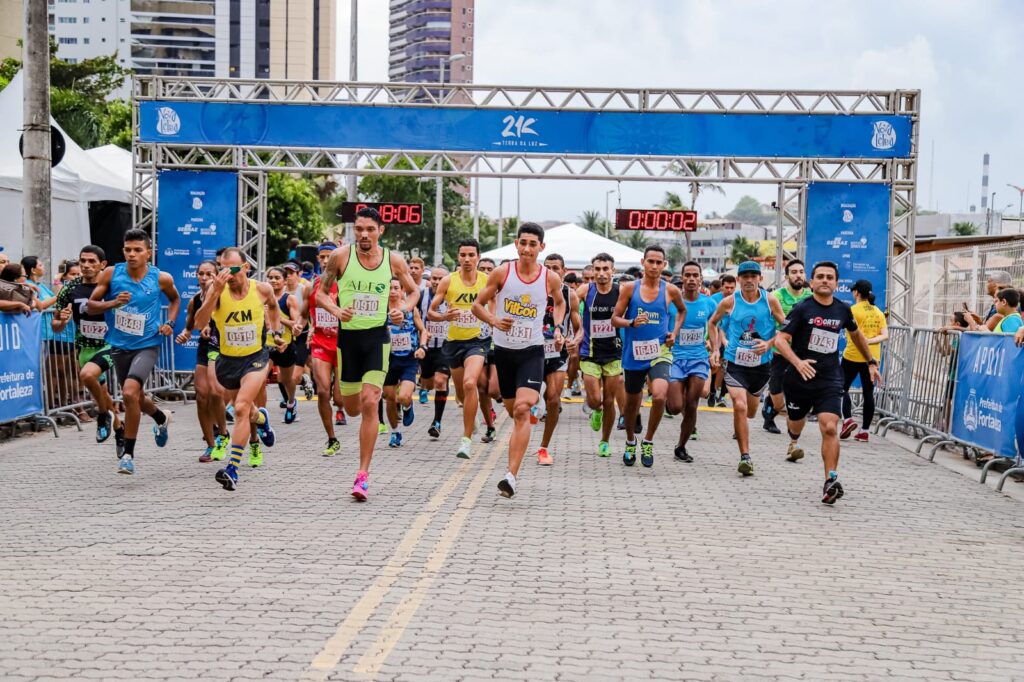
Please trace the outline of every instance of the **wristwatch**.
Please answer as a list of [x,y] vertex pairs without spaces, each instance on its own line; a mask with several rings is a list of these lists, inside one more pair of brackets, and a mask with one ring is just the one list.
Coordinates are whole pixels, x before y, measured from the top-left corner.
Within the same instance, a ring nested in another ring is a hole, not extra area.
[[868,361],[868,365],[871,366],[878,366],[878,361],[872,358]]

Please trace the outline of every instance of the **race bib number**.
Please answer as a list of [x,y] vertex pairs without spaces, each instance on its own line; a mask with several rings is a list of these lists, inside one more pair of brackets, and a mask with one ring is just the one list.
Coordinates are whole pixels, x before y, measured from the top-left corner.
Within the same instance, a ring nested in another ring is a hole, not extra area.
[[553,339],[545,339],[544,344],[545,359],[552,359],[560,357],[560,352],[556,346],[556,341]]
[[84,338],[100,340],[104,339],[108,329],[106,322],[102,321],[98,321],[82,320],[79,326],[80,333]]
[[403,332],[392,334],[391,341],[391,352],[407,352],[412,350],[412,340],[411,333],[407,332]]
[[332,313],[321,307],[317,307],[315,310],[315,314],[314,323],[317,328],[326,329],[336,328],[339,322],[337,318]]
[[356,316],[374,316],[379,312],[380,306],[380,298],[372,294],[364,294],[356,293],[353,297],[352,308]]
[[808,350],[819,353],[826,354],[837,352],[839,339],[839,333],[816,328],[813,328],[808,343]]
[[633,356],[636,361],[648,361],[657,358],[661,352],[661,347],[658,339],[651,339],[649,340],[634,340],[632,343]]
[[432,321],[427,321],[426,328],[432,337],[444,337],[447,333],[446,325],[444,322]]
[[225,345],[235,348],[245,348],[257,345],[257,330],[255,324],[234,326],[225,328],[225,335],[222,341]]
[[480,321],[473,314],[471,310],[462,309],[458,309],[458,316],[455,320],[451,321],[452,326],[465,329],[478,329],[480,325]]
[[691,329],[681,329],[678,336],[677,344],[684,346],[695,346],[704,344],[704,328],[693,328]]
[[533,325],[532,321],[521,319],[513,318],[513,325],[506,334],[509,340],[513,342],[515,346],[520,347],[528,345],[533,339]]
[[606,338],[612,338],[616,336],[616,331],[610,319],[604,320],[597,320],[591,319],[591,338],[595,339]]
[[762,356],[757,354],[753,349],[745,347],[740,347],[736,349],[735,364],[746,367],[755,367],[760,365]]
[[130,313],[120,309],[115,309],[115,329],[123,333],[135,336],[144,336],[146,321],[146,316],[142,314]]

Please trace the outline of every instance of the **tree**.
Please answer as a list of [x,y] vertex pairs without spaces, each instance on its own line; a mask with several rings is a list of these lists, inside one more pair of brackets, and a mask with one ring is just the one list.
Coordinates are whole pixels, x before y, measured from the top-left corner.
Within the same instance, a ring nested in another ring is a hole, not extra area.
[[326,226],[319,201],[310,181],[285,172],[270,172],[267,177],[267,263],[281,263],[287,258],[288,242],[292,237],[297,237],[304,243],[317,243],[323,238]]
[[978,226],[971,222],[963,221],[952,224],[952,233],[959,236],[970,236],[978,234],[979,230]]
[[[725,193],[721,185],[699,180],[700,178],[711,174],[715,167],[713,163],[694,161],[686,161],[681,164],[672,164],[671,171],[675,174],[689,179],[688,182],[690,194],[690,210],[696,211],[696,202],[700,194],[709,192],[724,195]],[[690,233],[685,233],[687,249],[687,259],[692,258]],[[673,194],[667,193],[666,198]]]
[[748,224],[761,226],[770,224],[775,221],[775,216],[764,212],[760,204],[754,197],[748,196],[743,196],[737,203],[733,210],[726,215],[727,219]]
[[[679,194],[671,192],[667,192],[662,203],[658,204],[657,208],[669,210],[685,210],[688,208],[684,204]],[[685,249],[682,260],[690,260],[692,251],[691,244],[691,232],[687,231],[683,233],[685,244]]]
[[749,240],[742,236],[739,236],[732,242],[730,256],[730,261],[737,264],[747,260],[751,260],[760,255],[759,245],[756,242]]
[[602,215],[597,211],[584,211],[582,215],[578,218],[580,225],[589,231],[604,236],[607,226],[607,222]]
[[666,255],[673,272],[679,273],[681,268],[682,263],[686,261],[686,253],[684,247],[678,243],[674,243],[668,250]]
[[639,230],[626,230],[628,231],[617,232],[612,236],[615,240],[631,248],[642,251],[648,245],[649,241],[645,231]]

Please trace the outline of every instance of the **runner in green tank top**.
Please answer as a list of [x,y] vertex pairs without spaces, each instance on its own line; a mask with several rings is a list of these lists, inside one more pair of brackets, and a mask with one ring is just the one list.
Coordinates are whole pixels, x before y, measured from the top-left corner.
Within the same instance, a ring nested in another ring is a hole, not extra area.
[[[354,228],[355,243],[335,250],[324,269],[316,297],[316,304],[340,319],[337,341],[338,364],[337,371],[344,410],[351,416],[362,415],[359,435],[360,451],[360,466],[352,490],[353,497],[360,501],[366,501],[368,490],[368,473],[378,432],[377,407],[388,368],[390,341],[387,320],[400,325],[406,313],[416,309],[419,296],[419,288],[412,279],[405,260],[378,244],[384,230],[379,212],[368,207],[357,212]],[[391,277],[397,278],[406,294],[402,308],[388,309]],[[338,292],[336,301],[329,293],[336,282]]]
[[[802,261],[795,259],[785,263],[785,284],[771,293],[781,304],[783,314],[788,317],[790,310],[799,302],[812,295],[812,291],[807,285],[805,274],[805,267]],[[779,435],[780,431],[774,422],[774,418],[783,408],[785,404],[782,386],[783,375],[789,364],[776,353],[771,362],[769,384],[770,400],[765,400],[762,410],[764,421],[763,430]],[[782,325],[777,323],[776,327],[780,330]]]

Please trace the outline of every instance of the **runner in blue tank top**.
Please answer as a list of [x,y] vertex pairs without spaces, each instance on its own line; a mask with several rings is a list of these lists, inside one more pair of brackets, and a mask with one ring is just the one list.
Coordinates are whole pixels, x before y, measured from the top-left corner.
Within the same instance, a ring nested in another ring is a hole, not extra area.
[[103,270],[87,305],[89,314],[105,313],[108,329],[105,341],[112,347],[111,355],[117,377],[122,387],[122,397],[125,409],[125,437],[124,454],[120,457],[118,473],[134,474],[133,459],[141,412],[150,415],[156,423],[153,430],[157,447],[164,447],[168,439],[169,416],[160,410],[144,393],[143,386],[158,361],[161,337],[173,334],[173,324],[161,323],[161,294],[168,300],[168,320],[177,320],[180,298],[171,275],[149,264],[152,254],[150,237],[142,230],[132,229],[125,233],[123,250],[126,261]]
[[[430,338],[421,315],[421,309],[418,305],[413,310],[405,312],[401,322],[397,323],[389,319],[388,326],[391,342],[388,370],[383,385],[383,395],[388,423],[391,430],[389,447],[396,448],[402,446],[402,427],[410,427],[414,421],[413,395],[419,363],[426,355],[426,344]],[[393,277],[390,284],[388,309],[401,309],[405,301],[405,294],[398,279]]]
[[[623,459],[625,466],[634,466],[636,459],[635,423],[640,407],[645,379],[650,382],[652,402],[645,436],[641,444],[641,464],[650,468],[654,463],[653,438],[665,408],[671,359],[670,351],[686,313],[686,307],[678,288],[663,281],[660,276],[667,264],[664,248],[652,244],[645,249],[643,261],[644,275],[639,281],[622,284],[612,319],[613,326],[624,329],[623,357],[622,364],[625,376],[626,401],[624,418],[627,438]],[[669,303],[676,307],[677,318],[673,328],[669,328]]]
[[[747,420],[757,413],[761,392],[769,381],[773,342],[776,332],[776,322],[782,323],[785,318],[779,301],[761,288],[761,268],[755,261],[744,261],[738,268],[739,291],[723,299],[710,320],[710,326],[716,329],[718,334],[727,340],[725,380],[733,406],[735,434],[741,455],[738,470],[743,476],[753,475],[753,464],[749,454],[749,428]],[[718,364],[721,354],[716,348],[711,357],[712,364]],[[730,318],[727,326],[719,327],[726,314]]]

